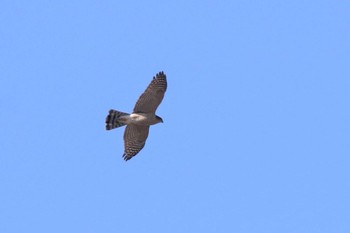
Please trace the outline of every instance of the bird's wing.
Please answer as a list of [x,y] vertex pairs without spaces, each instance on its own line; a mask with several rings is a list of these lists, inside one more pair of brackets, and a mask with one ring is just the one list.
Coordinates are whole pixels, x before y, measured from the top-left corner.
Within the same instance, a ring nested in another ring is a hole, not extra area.
[[153,79],[144,92],[139,98],[134,108],[133,112],[135,113],[139,112],[146,113],[154,113],[161,102],[164,96],[165,92],[167,88],[167,83],[166,76],[163,72],[159,72]]
[[132,125],[127,125],[127,126],[124,133],[124,152],[123,157],[126,161],[130,159],[134,156],[144,147],[149,131],[149,126],[143,126],[131,124]]

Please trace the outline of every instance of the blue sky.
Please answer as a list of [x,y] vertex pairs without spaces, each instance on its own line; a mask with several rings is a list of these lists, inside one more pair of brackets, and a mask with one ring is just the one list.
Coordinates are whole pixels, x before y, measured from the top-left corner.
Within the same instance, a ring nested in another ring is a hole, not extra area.
[[[202,232],[275,233],[350,232],[350,144],[350,111],[349,107],[350,93],[350,5],[348,1],[140,1],[17,1],[3,0],[0,4],[0,123],[1,129],[0,184],[0,232],[8,233],[23,232],[125,232]],[[152,126],[145,148],[129,162],[123,161],[123,128],[105,132],[104,120],[110,108],[129,112],[154,75],[162,69],[168,76],[168,91],[157,112],[165,123]]]

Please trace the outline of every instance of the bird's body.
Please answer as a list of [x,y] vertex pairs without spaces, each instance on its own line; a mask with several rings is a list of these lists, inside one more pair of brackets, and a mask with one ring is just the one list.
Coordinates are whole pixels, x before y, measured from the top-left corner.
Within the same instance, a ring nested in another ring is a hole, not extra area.
[[156,109],[161,102],[164,96],[167,86],[166,76],[163,72],[159,72],[149,85],[143,94],[139,98],[134,108],[133,113],[129,114],[115,110],[110,110],[108,115],[106,119],[106,129],[109,130],[126,125],[127,125],[124,134],[124,146],[125,148],[123,156],[125,160],[129,160],[134,156],[144,147],[149,131],[149,126],[162,122],[163,122],[162,118],[161,118],[155,114]]
[[153,125],[162,122],[159,118],[159,117],[152,113],[133,113],[128,116],[125,117],[127,124],[145,125]]

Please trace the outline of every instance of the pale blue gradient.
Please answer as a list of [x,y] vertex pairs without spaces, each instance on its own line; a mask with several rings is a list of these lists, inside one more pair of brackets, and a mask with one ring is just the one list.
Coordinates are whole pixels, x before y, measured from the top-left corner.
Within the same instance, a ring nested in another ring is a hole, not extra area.
[[[148,232],[153,233],[216,232],[241,233],[350,233],[350,1],[325,0],[295,1],[94,1],[24,1],[2,0],[0,6],[0,233],[78,233],[133,233]],[[157,112],[164,120],[164,124],[153,125],[145,148],[129,162],[123,161],[123,129],[105,131],[104,119],[110,108],[129,112],[154,75],[162,70],[168,75],[168,91]]]

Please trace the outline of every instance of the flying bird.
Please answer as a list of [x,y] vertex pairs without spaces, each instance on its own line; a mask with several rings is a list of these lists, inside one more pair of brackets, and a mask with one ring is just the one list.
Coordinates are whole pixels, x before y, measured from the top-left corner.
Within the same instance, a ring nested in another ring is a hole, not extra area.
[[106,130],[111,130],[126,125],[124,133],[124,152],[123,157],[126,162],[134,156],[139,153],[144,146],[149,133],[150,126],[159,123],[163,123],[162,118],[156,115],[155,112],[163,98],[167,87],[167,82],[165,72],[158,72],[144,92],[139,98],[131,114],[111,109],[106,118]]

